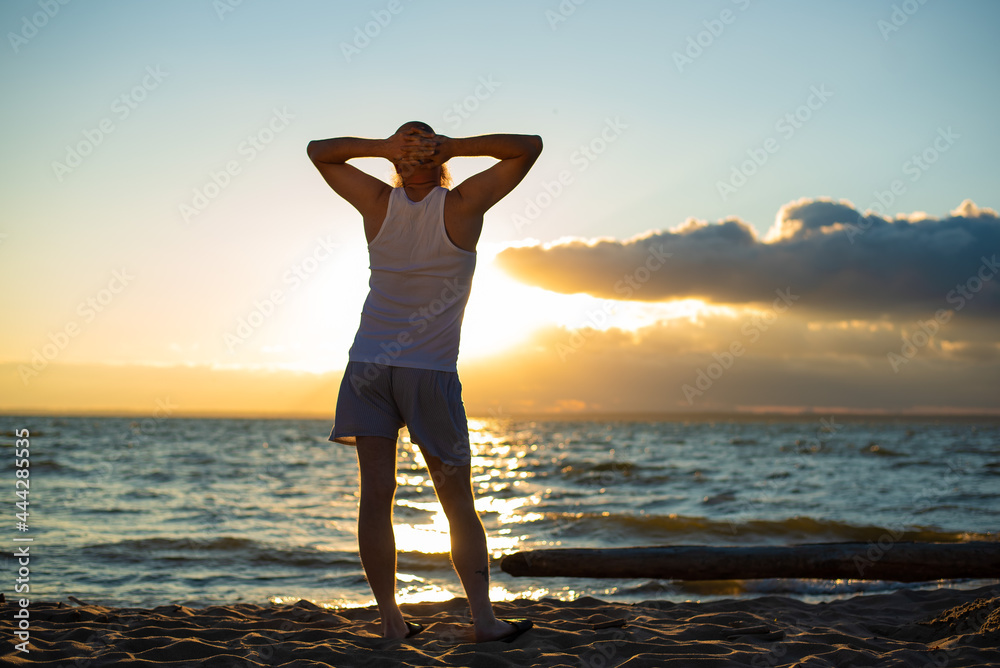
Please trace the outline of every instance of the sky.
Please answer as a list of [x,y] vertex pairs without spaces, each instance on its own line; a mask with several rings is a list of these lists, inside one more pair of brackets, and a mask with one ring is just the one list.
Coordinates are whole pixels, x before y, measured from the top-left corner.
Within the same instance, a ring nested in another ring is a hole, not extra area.
[[[0,236],[0,411],[330,416],[367,289],[367,258],[360,215],[326,186],[304,153],[309,140],[339,136],[386,137],[407,120],[423,120],[448,137],[517,132],[542,136],[545,150],[523,182],[487,214],[458,363],[469,414],[691,412],[997,413],[1000,369],[998,268],[999,46],[993,35],[1000,9],[994,2],[797,2],[742,0],[686,2],[334,2],[205,0],[94,3],[16,0],[0,5],[0,72],[5,83]],[[454,158],[450,164],[456,183],[495,162],[490,158]],[[353,162],[379,178],[390,178],[390,164],[379,158]]]

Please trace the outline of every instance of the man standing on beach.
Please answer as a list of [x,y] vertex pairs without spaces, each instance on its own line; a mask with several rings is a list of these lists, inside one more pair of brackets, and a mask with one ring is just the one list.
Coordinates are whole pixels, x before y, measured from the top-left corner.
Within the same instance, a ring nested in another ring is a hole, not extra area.
[[[380,612],[382,636],[388,638],[410,637],[423,628],[404,619],[395,599],[397,557],[391,517],[396,486],[396,448],[399,429],[405,425],[423,455],[450,527],[452,561],[469,599],[476,641],[510,640],[529,628],[531,622],[497,620],[489,596],[489,559],[484,528],[474,508],[469,435],[456,366],[462,320],[476,261],[476,246],[482,230],[484,213],[522,181],[542,150],[541,138],[531,135],[498,134],[454,139],[436,134],[426,122],[406,122],[390,138],[379,140],[346,137],[309,142],[308,155],[328,184],[362,214],[370,259],[370,290],[340,388],[331,440],[356,446],[360,472],[358,536],[361,560]],[[444,162],[458,156],[490,156],[500,161],[449,190],[450,179]],[[380,156],[393,162],[397,179],[394,188],[346,163],[349,159]]]

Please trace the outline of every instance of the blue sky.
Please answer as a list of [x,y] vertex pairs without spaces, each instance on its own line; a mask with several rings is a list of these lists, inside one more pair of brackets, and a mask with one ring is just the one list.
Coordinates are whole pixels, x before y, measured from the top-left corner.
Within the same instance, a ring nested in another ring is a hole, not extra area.
[[[0,71],[6,86],[0,195],[5,203],[0,242],[1,308],[21,315],[23,326],[0,339],[0,361],[20,362],[74,316],[78,304],[107,285],[116,269],[126,268],[137,278],[59,359],[68,362],[278,364],[332,368],[342,363],[365,291],[363,235],[357,214],[325,187],[304,154],[308,140],[333,136],[385,137],[404,121],[418,118],[453,136],[503,132],[540,134],[546,150],[522,185],[488,214],[482,249],[495,251],[530,238],[546,242],[568,237],[626,239],[650,230],[672,229],[690,217],[713,222],[737,216],[764,236],[782,205],[803,198],[847,199],[862,211],[897,179],[906,183],[886,212],[945,215],[966,199],[996,209],[1000,131],[997,127],[1000,5],[992,2],[606,2],[299,2],[208,0],[92,3],[18,0],[0,6]],[[315,251],[319,239],[340,249],[282,308],[281,318],[235,358],[222,338],[292,267]],[[229,163],[238,169],[203,212],[185,221],[179,207],[192,202]],[[956,137],[915,180],[904,171],[911,157],[931,148],[942,130]],[[767,146],[767,157],[739,187],[722,196],[719,184]],[[71,172],[53,166],[89,136],[101,139]],[[466,159],[453,166],[458,179],[490,163]],[[302,332],[301,347],[270,354],[292,332]],[[387,162],[359,161],[359,166],[387,178]],[[251,134],[271,139],[250,157],[246,142]],[[528,225],[520,224],[532,202],[543,205]],[[589,144],[602,151],[587,158],[580,148]],[[801,118],[791,133],[786,114]],[[353,43],[366,28],[375,36]]]

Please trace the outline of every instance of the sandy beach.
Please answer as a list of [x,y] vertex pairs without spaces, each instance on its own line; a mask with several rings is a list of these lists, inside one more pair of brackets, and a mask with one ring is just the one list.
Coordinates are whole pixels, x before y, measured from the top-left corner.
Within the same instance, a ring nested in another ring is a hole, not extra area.
[[[426,624],[426,630],[411,639],[387,642],[378,637],[377,613],[373,608],[325,609],[303,600],[293,605],[267,606],[238,604],[197,609],[168,604],[150,609],[105,607],[74,600],[30,603],[29,654],[15,650],[8,623],[2,660],[5,665],[147,666],[338,666],[632,666],[1000,666],[1000,585],[970,590],[901,590],[887,595],[868,595],[813,605],[785,597],[676,603],[655,600],[627,605],[586,597],[570,602],[551,599],[514,601],[497,604],[503,617],[530,617],[537,627],[512,642],[470,643],[465,600],[403,605],[407,618]],[[9,600],[0,605],[4,620],[11,620],[17,604]]]

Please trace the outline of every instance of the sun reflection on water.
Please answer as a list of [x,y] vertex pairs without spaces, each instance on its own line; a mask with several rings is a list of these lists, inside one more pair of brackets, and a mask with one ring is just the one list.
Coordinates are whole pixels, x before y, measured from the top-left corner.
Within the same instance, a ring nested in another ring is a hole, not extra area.
[[[404,552],[417,552],[427,554],[442,554],[450,552],[450,536],[447,518],[438,502],[425,503],[408,500],[398,500],[397,505],[433,512],[428,521],[420,523],[395,523],[394,528],[397,550]],[[526,521],[524,517],[516,515],[513,511],[529,501],[525,498],[503,499],[492,497],[478,497],[476,501],[476,509],[481,513],[497,513],[499,524],[513,524]],[[487,549],[496,557],[516,549],[525,536],[519,535],[510,535],[510,529],[503,529],[487,533]]]
[[443,588],[436,585],[420,585],[416,586],[403,587],[397,591],[396,599],[398,603],[402,604],[406,603],[439,602],[448,601],[456,597],[456,593],[446,588]]
[[[513,445],[500,436],[506,432],[492,420],[469,419],[469,428],[473,450],[472,469],[472,483],[476,494],[475,507],[488,526],[487,537],[488,550],[496,558],[517,549],[525,536],[514,533],[513,527],[544,519],[542,514],[535,512],[524,512],[524,507],[536,505],[541,500],[537,494],[519,495],[511,488],[532,477],[523,460],[528,453],[523,447]],[[430,554],[444,554],[450,551],[449,524],[438,500],[425,502],[398,498],[396,505],[424,511],[426,519],[394,524],[397,550]],[[419,449],[409,441],[408,434],[403,433],[403,445],[413,454],[409,466],[401,470],[397,476],[397,482],[421,492],[434,487]]]

